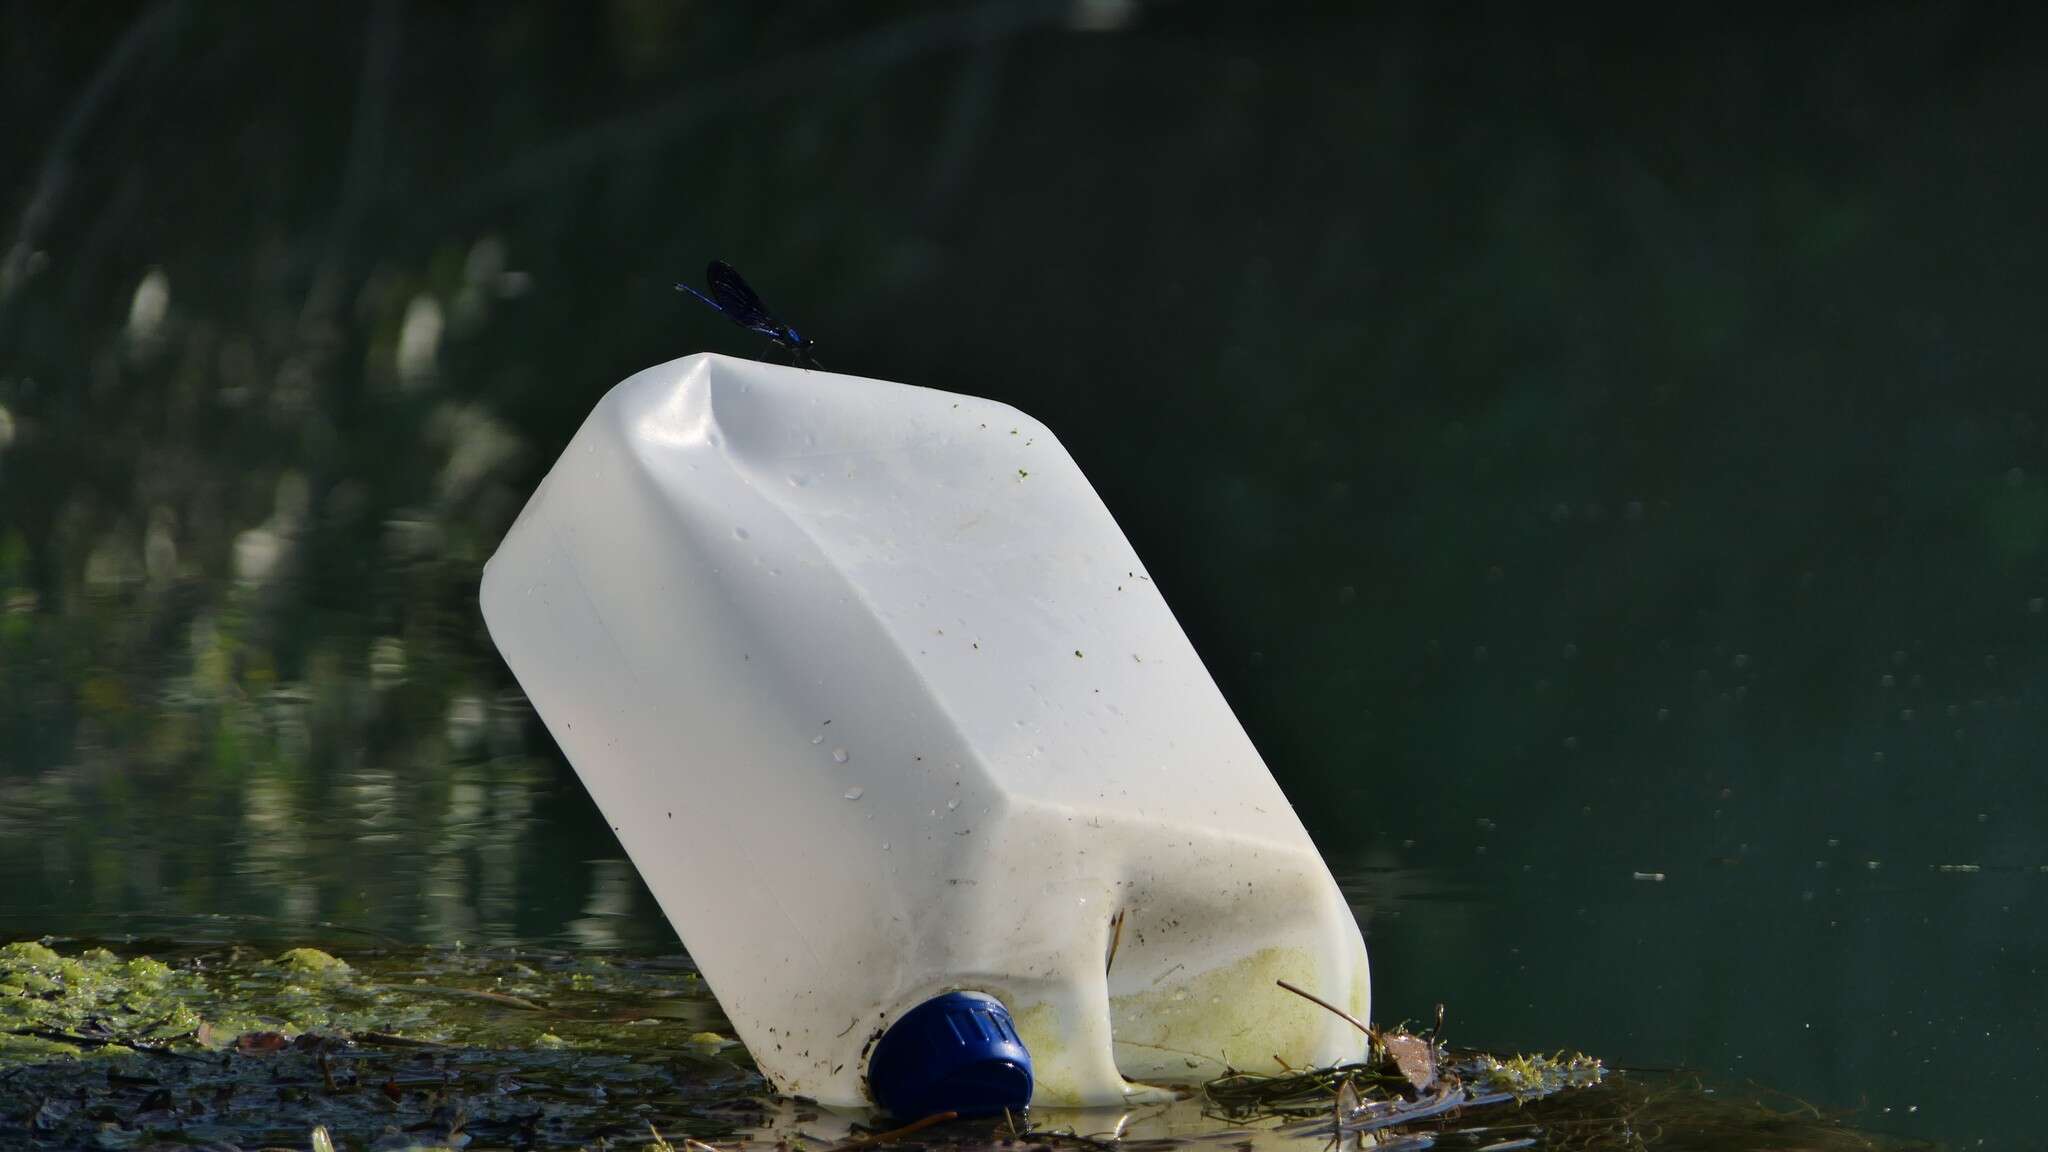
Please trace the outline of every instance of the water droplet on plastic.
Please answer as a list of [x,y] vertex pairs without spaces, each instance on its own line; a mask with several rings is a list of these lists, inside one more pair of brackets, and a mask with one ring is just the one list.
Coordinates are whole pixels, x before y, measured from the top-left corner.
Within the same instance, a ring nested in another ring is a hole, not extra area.
[[846,790],[843,797],[850,801],[859,800],[864,793],[864,789],[857,785]]
[[886,852],[890,850],[890,842],[884,841],[881,846],[882,850]]
[[948,812],[958,810],[959,804],[958,799],[949,799],[946,805]]
[[844,764],[848,762],[849,756],[845,748],[838,747],[832,750],[832,758],[835,763]]
[[737,539],[743,541],[749,539],[749,534],[745,528],[736,526],[732,530],[733,536]]
[[823,739],[822,734],[816,734],[811,739],[811,743],[814,745],[821,745]]

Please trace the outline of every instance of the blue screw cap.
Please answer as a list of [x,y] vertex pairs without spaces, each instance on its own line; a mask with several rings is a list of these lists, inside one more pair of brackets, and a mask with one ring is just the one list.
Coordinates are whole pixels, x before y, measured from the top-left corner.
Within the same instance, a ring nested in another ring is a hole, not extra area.
[[868,1081],[873,1098],[883,1110],[908,1121],[951,1110],[964,1117],[1023,1110],[1030,1102],[1033,1086],[1031,1059],[1006,1008],[996,998],[977,992],[951,992],[925,1001],[899,1018],[878,1041],[869,1060]]

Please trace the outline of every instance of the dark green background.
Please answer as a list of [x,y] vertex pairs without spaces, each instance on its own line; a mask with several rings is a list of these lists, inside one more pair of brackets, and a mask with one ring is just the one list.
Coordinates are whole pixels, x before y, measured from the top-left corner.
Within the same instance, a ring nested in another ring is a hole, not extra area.
[[[1642,26],[1476,7],[1369,16],[1359,4],[671,5],[5,5],[0,19],[0,936],[102,932],[214,913],[339,923],[431,940],[568,938],[595,947],[673,947],[673,939],[489,646],[473,603],[479,565],[592,402],[633,370],[701,348],[754,355],[760,344],[668,289],[716,255],[738,263],[837,370],[1003,398],[1047,421],[1096,482],[1357,902],[1374,954],[1381,1018],[1420,1017],[1444,999],[1459,1041],[1587,1051],[1763,1082],[1893,1129],[2014,1147],[2032,1131],[2047,1026],[2048,402],[2044,402],[2048,59],[2039,31],[1956,6],[1875,7],[1808,25],[1710,14]],[[402,333],[441,335],[402,371]]]

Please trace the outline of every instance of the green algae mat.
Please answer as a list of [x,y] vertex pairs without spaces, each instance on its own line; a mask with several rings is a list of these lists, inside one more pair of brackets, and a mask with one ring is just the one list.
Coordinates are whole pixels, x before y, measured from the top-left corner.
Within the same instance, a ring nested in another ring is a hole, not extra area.
[[844,1114],[776,1096],[751,1064],[688,959],[546,950],[343,946],[279,948],[127,938],[117,941],[27,940],[0,946],[0,1148],[392,1150],[418,1148],[763,1149],[826,1152],[875,1147],[1145,1152],[1206,1143],[1240,1152],[1344,1149],[1864,1149],[1921,1147],[1869,1137],[1795,1102],[1706,1086],[1671,1073],[1611,1073],[1584,1056],[1519,1056],[1462,1050],[1404,1032],[1373,1036],[1373,1061],[1335,1070],[1249,1070],[1222,1078],[1175,1104],[1132,1110],[930,1122],[897,1129],[871,1115]]

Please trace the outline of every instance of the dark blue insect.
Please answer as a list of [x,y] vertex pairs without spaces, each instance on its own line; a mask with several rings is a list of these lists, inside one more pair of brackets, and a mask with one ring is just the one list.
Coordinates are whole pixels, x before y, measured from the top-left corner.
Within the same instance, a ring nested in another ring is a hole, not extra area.
[[735,269],[722,261],[713,260],[707,268],[708,295],[687,284],[676,283],[677,290],[688,293],[740,326],[761,334],[791,352],[795,362],[804,367],[823,368],[812,353],[814,341],[803,337],[792,327],[776,318]]

